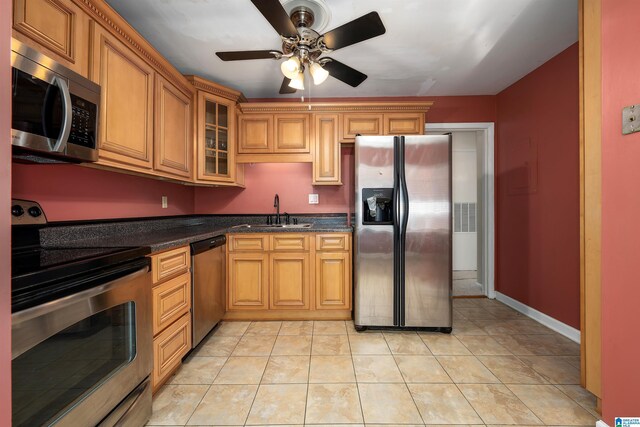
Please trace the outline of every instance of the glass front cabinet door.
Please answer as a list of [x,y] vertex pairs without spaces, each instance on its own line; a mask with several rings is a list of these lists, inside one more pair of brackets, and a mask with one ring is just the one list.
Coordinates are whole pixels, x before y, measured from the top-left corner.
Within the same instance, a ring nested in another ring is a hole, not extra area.
[[211,182],[234,183],[236,171],[235,158],[235,102],[230,100],[203,92],[198,93],[198,118],[197,122],[198,128],[198,179]]

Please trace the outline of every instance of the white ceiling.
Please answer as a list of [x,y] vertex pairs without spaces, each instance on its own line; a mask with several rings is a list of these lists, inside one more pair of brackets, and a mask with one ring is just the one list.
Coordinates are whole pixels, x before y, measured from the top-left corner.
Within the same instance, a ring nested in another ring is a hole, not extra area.
[[[321,97],[494,95],[510,85],[577,41],[578,35],[578,0],[324,0],[332,13],[325,32],[374,10],[378,12],[387,30],[386,34],[333,52],[330,56],[368,75],[368,79],[356,89],[330,77],[319,87],[305,82],[304,96]],[[259,60],[224,62],[214,55],[215,51],[281,49],[280,37],[249,0],[108,0],[106,1],[184,74],[196,74],[242,91],[248,98],[285,97],[277,94],[283,78],[276,60]]]

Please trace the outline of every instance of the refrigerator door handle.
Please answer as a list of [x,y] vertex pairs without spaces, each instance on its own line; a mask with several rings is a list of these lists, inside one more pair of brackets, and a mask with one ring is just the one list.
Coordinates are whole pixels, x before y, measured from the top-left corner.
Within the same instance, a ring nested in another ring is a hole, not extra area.
[[399,326],[405,326],[405,304],[406,294],[405,290],[406,286],[405,282],[405,263],[406,241],[406,234],[409,212],[409,202],[405,171],[405,136],[399,136],[398,159],[399,196],[399,206],[400,210],[399,217],[399,251],[400,255],[399,268],[399,296],[398,300],[399,312]]
[[394,176],[393,199],[393,212],[394,268],[394,293],[393,297],[394,313],[393,317],[395,326],[401,326],[401,315],[403,308],[401,304],[402,284],[401,276],[403,269],[401,243],[401,231],[400,227],[401,221],[400,213],[401,207],[400,192],[400,138],[394,135]]

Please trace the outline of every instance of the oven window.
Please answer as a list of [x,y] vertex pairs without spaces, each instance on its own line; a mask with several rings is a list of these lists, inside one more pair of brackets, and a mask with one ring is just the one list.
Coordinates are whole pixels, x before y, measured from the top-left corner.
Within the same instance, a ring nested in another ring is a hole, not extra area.
[[71,407],[117,371],[132,361],[136,353],[135,318],[135,306],[133,301],[102,311],[63,330],[14,359],[12,365],[13,426],[32,426],[45,424]]

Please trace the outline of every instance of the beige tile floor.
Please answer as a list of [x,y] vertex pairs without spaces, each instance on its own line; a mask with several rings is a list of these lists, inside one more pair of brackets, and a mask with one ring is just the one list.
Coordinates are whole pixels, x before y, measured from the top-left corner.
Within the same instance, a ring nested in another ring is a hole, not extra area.
[[371,331],[357,334],[351,321],[281,322],[224,322],[185,360],[183,365],[154,398],[153,413],[148,425],[179,426],[265,426],[319,426],[529,425],[594,425],[597,416],[594,397],[579,386],[579,346],[498,302],[485,299],[455,299],[454,304],[454,334]]

